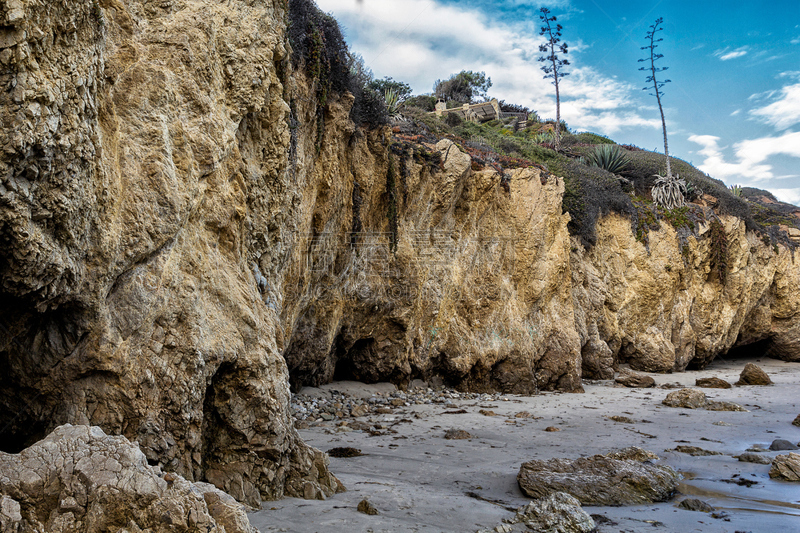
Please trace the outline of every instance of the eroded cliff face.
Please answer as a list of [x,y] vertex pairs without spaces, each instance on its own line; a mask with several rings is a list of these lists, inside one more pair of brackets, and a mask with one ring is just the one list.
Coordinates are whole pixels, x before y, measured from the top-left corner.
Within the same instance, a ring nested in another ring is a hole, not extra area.
[[669,372],[702,367],[734,348],[750,346],[754,355],[767,355],[791,361],[800,359],[800,255],[783,247],[774,248],[752,232],[746,232],[743,221],[732,217],[721,218],[727,237],[727,273],[723,283],[712,269],[712,243],[708,237],[709,225],[701,224],[698,233],[682,242],[669,224],[662,224],[661,230],[650,232],[650,251],[634,237],[627,219],[611,215],[598,224],[598,244],[588,252],[579,247],[573,248],[572,263],[575,326],[581,336],[584,377],[610,378],[617,363],[630,363],[631,368],[653,372]]
[[278,1],[7,0],[2,2],[2,84],[0,111],[3,123],[0,219],[2,295],[0,352],[3,449],[17,451],[62,423],[91,424],[138,441],[149,460],[193,480],[207,480],[250,504],[286,494],[313,497],[331,493],[339,486],[327,469],[327,457],[303,444],[293,428],[287,410],[289,393],[287,368],[275,343],[279,310],[263,305],[252,267],[253,258],[280,253],[270,235],[280,220],[289,143],[288,110],[278,69],[285,61],[285,3]]
[[561,204],[563,181],[536,169],[473,171],[471,159],[449,140],[427,145],[383,130],[363,131],[347,119],[353,97],[332,95],[321,111],[313,83],[303,72],[291,72],[284,36],[286,15],[283,1],[135,0],[0,0],[0,81],[9,89],[0,94],[3,151],[0,161],[0,419],[2,450],[17,452],[62,423],[95,425],[138,442],[149,461],[193,481],[207,480],[247,503],[289,495],[320,498],[340,488],[323,455],[301,443],[288,414],[289,388],[346,378],[403,383],[420,376],[466,389],[530,393],[540,389],[581,390],[581,377],[610,377],[620,362],[645,370],[672,371],[706,363],[735,346],[757,344],[779,358],[800,359],[800,256],[783,248],[773,250],[734,219],[725,219],[730,268],[724,284],[712,275],[708,239],[691,237],[683,244],[668,227],[650,234],[650,251],[635,239],[628,221],[612,216],[600,221],[597,246],[587,251],[569,236]]
[[[282,301],[285,353],[294,386],[316,385],[336,379],[392,380],[402,385],[411,379],[441,377],[449,384],[470,390],[503,390],[529,394],[540,388],[580,390],[580,343],[572,324],[569,262],[570,239],[561,210],[562,180],[542,176],[538,170],[472,171],[471,159],[448,139],[430,146],[391,140],[389,131],[355,132],[346,115],[352,102],[345,97],[328,106],[325,134],[319,139],[313,131],[315,107],[297,100],[300,128],[295,177],[300,188],[299,223],[294,229],[295,252],[284,273]],[[297,77],[294,95],[307,93],[305,81]]]

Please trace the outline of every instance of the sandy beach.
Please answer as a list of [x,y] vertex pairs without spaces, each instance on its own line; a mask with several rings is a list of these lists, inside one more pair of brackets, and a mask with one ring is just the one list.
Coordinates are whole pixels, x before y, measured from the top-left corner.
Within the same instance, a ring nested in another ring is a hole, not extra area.
[[[800,411],[800,365],[773,359],[737,359],[715,361],[707,369],[677,374],[651,374],[659,388],[629,389],[609,381],[584,382],[585,394],[544,393],[528,397],[512,395],[486,396],[470,399],[447,399],[448,403],[400,405],[376,414],[349,420],[368,424],[377,431],[339,430],[339,419],[317,423],[299,431],[306,442],[325,451],[339,446],[361,449],[362,456],[331,459],[331,468],[348,490],[325,501],[290,499],[264,503],[262,510],[250,514],[251,523],[262,532],[394,532],[472,532],[497,526],[514,515],[513,510],[529,502],[515,481],[521,463],[532,459],[575,458],[636,446],[655,452],[663,463],[676,469],[685,476],[673,501],[627,507],[583,507],[594,517],[600,532],[790,532],[800,530],[800,484],[771,480],[767,474],[771,466],[739,461],[734,457],[754,447],[768,448],[775,439],[786,439],[796,444],[800,441],[800,428],[791,424]],[[755,362],[769,374],[774,386],[735,386],[730,389],[702,389],[711,400],[735,402],[749,412],[724,412],[665,407],[661,402],[670,391],[664,385],[694,387],[696,379],[715,376],[734,384],[746,362]],[[298,398],[308,395],[325,398],[334,390],[362,398],[379,397],[394,389],[387,384],[365,385],[349,383],[302,390]],[[699,498],[714,507],[718,517],[677,507],[686,497]],[[673,450],[679,445],[699,447],[722,455],[693,456]],[[356,511],[363,498],[372,503],[380,514],[372,516]],[[472,439],[444,439],[446,430],[465,430]],[[767,451],[761,454],[771,458],[783,452]],[[518,524],[513,531],[526,530]]]

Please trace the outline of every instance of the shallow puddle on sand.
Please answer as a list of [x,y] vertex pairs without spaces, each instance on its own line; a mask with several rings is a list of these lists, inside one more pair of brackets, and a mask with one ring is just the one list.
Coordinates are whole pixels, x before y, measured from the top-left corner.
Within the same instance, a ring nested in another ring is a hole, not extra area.
[[[743,511],[794,516],[800,516],[800,502],[796,503],[756,497],[749,495],[745,496],[698,486],[692,483],[682,482],[678,488],[679,492],[685,496],[714,499],[712,506],[719,510],[734,511]],[[791,487],[791,493],[793,497],[798,496],[798,491],[795,487]],[[686,480],[692,479],[691,474],[683,473]],[[696,482],[704,481],[713,483],[713,480],[704,480],[695,478]],[[778,486],[769,488],[774,490]],[[777,481],[771,483],[777,485]]]

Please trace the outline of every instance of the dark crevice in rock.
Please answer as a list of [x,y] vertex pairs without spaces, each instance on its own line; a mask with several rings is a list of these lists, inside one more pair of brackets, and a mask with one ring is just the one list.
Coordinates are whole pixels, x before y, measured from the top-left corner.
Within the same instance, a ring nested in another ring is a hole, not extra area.
[[65,383],[58,377],[63,371],[62,363],[77,350],[86,337],[86,331],[81,325],[85,311],[79,304],[66,305],[41,313],[37,312],[30,303],[7,293],[0,293],[0,450],[11,453],[16,453],[40,440],[57,425],[64,422],[64,414],[59,412],[62,405],[62,394]]
[[687,370],[703,370],[713,360],[736,360],[745,359],[749,360],[754,358],[767,357],[770,355],[770,349],[773,343],[772,338],[767,338],[756,342],[731,348],[728,352],[717,355],[714,359],[701,358],[697,358],[691,361],[687,367]]

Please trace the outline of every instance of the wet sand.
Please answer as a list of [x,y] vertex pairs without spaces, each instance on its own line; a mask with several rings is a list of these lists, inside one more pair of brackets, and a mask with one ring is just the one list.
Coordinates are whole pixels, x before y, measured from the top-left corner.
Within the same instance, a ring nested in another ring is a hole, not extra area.
[[[575,458],[636,446],[658,453],[662,461],[686,476],[672,501],[642,506],[612,507],[583,507],[589,514],[606,517],[598,521],[598,532],[800,532],[800,484],[770,480],[769,465],[740,462],[733,457],[758,444],[766,448],[777,438],[800,442],[800,429],[790,424],[800,412],[800,364],[767,359],[716,361],[705,370],[667,375],[650,374],[659,385],[671,383],[694,387],[696,378],[716,376],[734,384],[746,362],[755,362],[767,372],[775,384],[771,386],[746,386],[729,389],[702,389],[710,399],[738,403],[750,412],[720,412],[663,407],[661,403],[670,389],[628,389],[607,381],[584,383],[586,394],[545,393],[529,397],[506,395],[494,401],[456,400],[449,407],[440,404],[401,406],[390,413],[359,418],[388,428],[385,435],[374,436],[362,431],[337,432],[336,421],[299,431],[307,443],[326,451],[337,446],[359,448],[364,456],[331,459],[331,468],[349,490],[322,502],[291,499],[265,503],[261,511],[250,513],[251,523],[263,533],[275,531],[332,533],[469,532],[497,526],[517,508],[529,502],[517,486],[516,477],[521,463],[532,459]],[[686,497],[700,498],[727,516],[722,519],[676,507]],[[670,450],[681,444],[724,453],[721,455],[694,457]],[[359,502],[366,497],[380,512],[373,517],[356,511]],[[447,429],[462,429],[474,436],[466,440],[445,440]],[[634,423],[614,422],[610,416],[628,417]],[[528,411],[536,418],[515,418],[520,411]],[[363,385],[364,393],[386,387]],[[485,416],[478,411],[492,411],[499,416]],[[763,452],[770,458],[784,452]],[[551,426],[561,431],[544,431]]]

